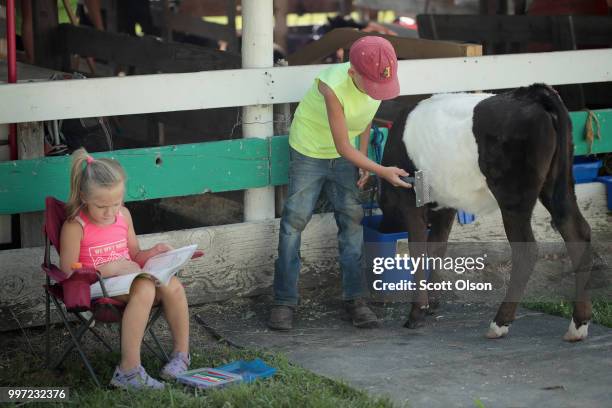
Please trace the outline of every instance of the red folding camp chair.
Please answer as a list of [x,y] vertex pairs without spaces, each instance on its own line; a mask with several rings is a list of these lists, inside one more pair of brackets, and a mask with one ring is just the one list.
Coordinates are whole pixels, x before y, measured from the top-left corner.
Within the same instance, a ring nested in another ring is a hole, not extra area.
[[[46,197],[44,233],[45,237],[45,253],[42,268],[46,275],[46,282],[44,286],[46,294],[46,350],[47,364],[54,369],[60,365],[74,347],[78,352],[95,383],[100,387],[100,383],[89,361],[83,351],[81,339],[86,332],[91,332],[109,351],[113,350],[93,326],[94,321],[109,323],[120,323],[126,303],[108,297],[103,279],[98,271],[90,268],[78,268],[68,277],[56,266],[51,263],[50,254],[53,245],[60,254],[60,236],[61,228],[66,218],[64,203],[52,197]],[[64,350],[54,362],[50,365],[50,342],[49,337],[50,315],[50,305],[51,301],[55,304],[56,310],[69,333],[70,338],[66,340]],[[169,361],[168,356],[151,327],[163,311],[161,307],[155,307],[147,325],[145,333],[149,333],[158,349],[157,351],[143,339],[143,344],[150,350],[163,362]],[[90,300],[90,285],[99,280],[104,296],[96,299]],[[77,318],[77,326],[73,327],[69,320],[70,313]],[[91,317],[87,317],[82,314],[87,311],[91,312]]]

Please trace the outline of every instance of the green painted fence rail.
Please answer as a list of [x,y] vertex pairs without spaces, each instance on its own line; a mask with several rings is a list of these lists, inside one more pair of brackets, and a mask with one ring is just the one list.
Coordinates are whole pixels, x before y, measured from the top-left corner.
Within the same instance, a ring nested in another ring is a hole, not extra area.
[[[269,185],[269,140],[255,138],[137,149],[128,149],[109,152],[92,154],[95,158],[110,157],[117,159],[124,167],[128,176],[125,200],[130,201],[244,189]],[[10,214],[43,210],[45,197],[50,195],[63,199],[67,199],[69,184],[70,156],[62,156],[0,163],[0,214]]]
[[[113,157],[122,163],[128,175],[126,201],[132,201],[254,188],[270,185],[282,185],[287,183],[289,161],[287,136],[277,136],[266,139],[245,139],[126,150],[93,154],[94,157]],[[70,156],[0,162],[0,214],[12,214],[43,210],[45,197],[50,195],[63,199],[68,196]],[[592,145],[592,154],[612,152],[612,109],[594,111],[601,126],[601,139],[596,139]],[[572,112],[573,134],[576,155],[586,155],[589,148],[584,140],[584,128],[587,116],[587,112]]]

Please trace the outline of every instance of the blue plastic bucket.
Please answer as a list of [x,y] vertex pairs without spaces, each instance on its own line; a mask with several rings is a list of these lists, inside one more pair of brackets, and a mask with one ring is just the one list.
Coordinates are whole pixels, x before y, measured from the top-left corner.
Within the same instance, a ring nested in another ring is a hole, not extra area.
[[576,184],[594,182],[597,176],[599,170],[602,166],[602,161],[596,159],[579,156],[574,158],[573,171],[574,178]]
[[[363,226],[366,264],[366,275],[370,293],[375,294],[400,294],[408,289],[398,289],[398,285],[406,285],[410,282],[414,282],[413,265],[411,261],[405,263],[402,261],[399,268],[395,265],[389,268],[380,263],[380,259],[395,258],[398,252],[397,247],[398,240],[409,238],[407,232],[389,233],[380,233],[379,228],[382,219],[382,215],[365,216],[362,222]],[[382,267],[382,273],[375,273],[375,268],[380,270]],[[395,289],[390,289],[390,284],[394,284]]]

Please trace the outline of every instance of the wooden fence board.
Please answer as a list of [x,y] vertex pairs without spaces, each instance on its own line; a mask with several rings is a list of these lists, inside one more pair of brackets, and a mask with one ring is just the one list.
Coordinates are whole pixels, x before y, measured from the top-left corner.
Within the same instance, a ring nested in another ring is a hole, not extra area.
[[[482,46],[475,44],[462,44],[450,42],[434,41],[423,39],[406,38],[397,36],[379,35],[389,40],[393,44],[399,59],[406,59],[436,58],[449,57],[477,56],[482,55]],[[328,33],[320,39],[308,44],[287,58],[290,65],[303,65],[317,63],[340,48],[349,48],[354,41],[364,36],[371,35],[371,33],[366,33],[349,28],[338,28]]]
[[[255,105],[289,103],[301,100],[315,78],[326,65],[297,66],[206,71],[185,73],[140,75],[107,78],[0,85],[0,124],[71,118],[78,118]],[[398,67],[401,95],[415,95],[445,92],[458,92],[485,89],[507,89],[538,82],[555,85],[612,81],[612,49],[599,49],[558,52],[486,56],[482,57],[440,58],[399,61]],[[499,75],[501,67],[513,75]],[[589,64],[579,64],[575,61],[589,61]]]
[[189,44],[159,42],[155,37],[147,36],[141,38],[124,34],[103,32],[87,27],[78,27],[66,24],[61,24],[58,29],[58,35],[60,47],[59,52],[66,55],[75,54],[94,57],[103,60],[110,61],[114,64],[132,66],[136,67],[138,73],[150,73],[169,72],[176,73],[235,68],[239,68],[241,64],[240,56],[231,53]]
[[477,43],[514,42],[540,42],[553,43],[558,40],[557,27],[565,27],[570,17],[574,30],[576,43],[582,45],[609,45],[612,41],[612,17],[602,16],[534,16],[485,15],[437,15],[423,14],[417,16],[417,22],[419,29],[419,34],[422,38],[451,41],[468,41]]

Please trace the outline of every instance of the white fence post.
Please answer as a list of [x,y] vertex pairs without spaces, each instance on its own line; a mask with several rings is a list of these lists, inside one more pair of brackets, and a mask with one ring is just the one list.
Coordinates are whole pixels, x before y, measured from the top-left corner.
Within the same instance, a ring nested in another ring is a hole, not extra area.
[[[273,30],[274,26],[273,7],[273,0],[242,0],[242,64],[243,68],[265,68],[273,66]],[[273,219],[275,215],[274,187],[268,186],[266,187],[246,190],[244,198],[244,221],[251,221],[267,219]],[[242,113],[243,135],[247,138],[252,137],[265,138],[273,135],[273,105],[253,105],[244,107]]]

